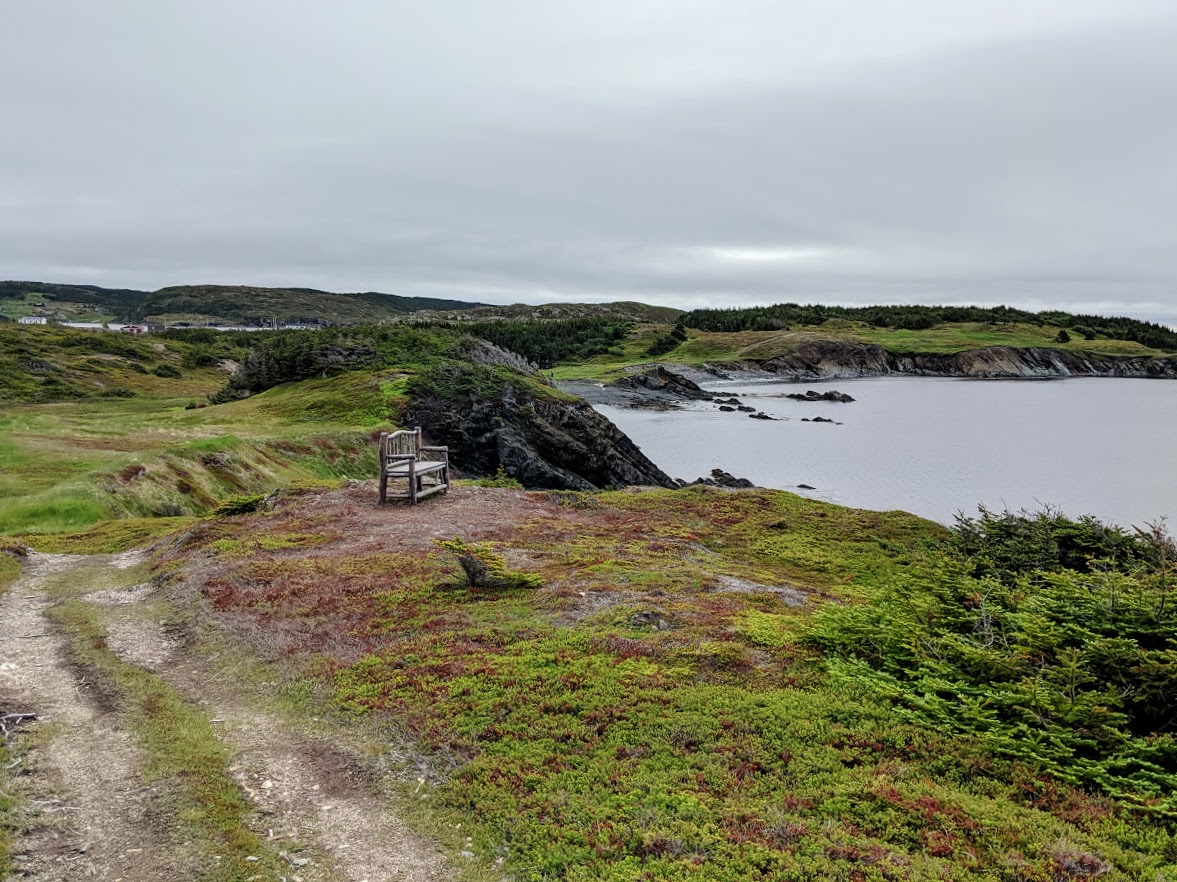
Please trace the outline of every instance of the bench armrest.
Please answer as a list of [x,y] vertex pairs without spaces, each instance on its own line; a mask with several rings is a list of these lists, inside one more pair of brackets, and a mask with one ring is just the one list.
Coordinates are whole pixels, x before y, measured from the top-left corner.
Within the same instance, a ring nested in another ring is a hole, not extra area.
[[[448,464],[448,446],[424,446],[420,448],[420,453],[423,455],[428,454],[441,455],[441,460]],[[429,458],[436,458],[435,455]]]

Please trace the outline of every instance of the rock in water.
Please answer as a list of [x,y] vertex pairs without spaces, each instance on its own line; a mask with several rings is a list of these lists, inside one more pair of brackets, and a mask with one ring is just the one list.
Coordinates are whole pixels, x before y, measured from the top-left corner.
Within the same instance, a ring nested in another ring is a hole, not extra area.
[[655,366],[641,373],[620,378],[609,384],[614,387],[683,399],[700,400],[710,400],[713,394],[703,390],[693,381],[671,371],[660,365]]
[[807,390],[805,394],[797,393],[791,393],[784,396],[790,399],[809,402],[824,401],[847,403],[855,401],[850,395],[833,390],[820,393],[813,390]]
[[755,484],[747,479],[739,478],[719,468],[711,469],[710,478],[699,478],[689,484],[682,484],[682,486],[692,486],[701,485],[721,487],[732,489],[746,489],[755,488]]

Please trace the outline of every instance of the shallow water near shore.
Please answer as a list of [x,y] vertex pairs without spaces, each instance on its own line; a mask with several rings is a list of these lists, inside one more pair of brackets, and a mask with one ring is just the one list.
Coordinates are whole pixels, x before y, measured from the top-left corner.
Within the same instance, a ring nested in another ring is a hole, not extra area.
[[[719,412],[712,403],[689,403],[681,410],[660,412],[598,405],[653,460],[672,476],[692,480],[718,467],[767,487],[786,489],[836,503],[877,510],[901,509],[948,524],[957,512],[975,513],[979,502],[993,509],[1057,507],[1073,518],[1086,513],[1123,526],[1140,525],[1166,515],[1177,525],[1177,383],[1171,381],[1093,378],[1041,381],[988,381],[941,378],[888,377],[823,383],[757,383],[739,380],[703,384],[718,397],[734,396],[780,421],[750,420],[746,414]],[[858,399],[853,403],[797,402],[783,396],[808,390],[840,390]],[[842,425],[800,421],[817,416],[838,420]],[[799,484],[813,485],[814,491],[796,489]]]

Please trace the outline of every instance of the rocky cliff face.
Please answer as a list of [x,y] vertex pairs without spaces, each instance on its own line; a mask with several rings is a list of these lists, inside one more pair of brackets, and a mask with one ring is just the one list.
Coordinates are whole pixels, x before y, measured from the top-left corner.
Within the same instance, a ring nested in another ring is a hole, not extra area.
[[989,378],[1048,378],[1085,376],[1131,377],[1177,379],[1177,358],[1103,356],[1042,347],[1019,348],[1000,346],[966,351],[949,355],[933,354],[893,355],[878,345],[825,341],[800,343],[792,354],[757,362],[744,362],[727,367],[763,370],[798,380],[837,379],[895,374]]
[[675,482],[642,453],[640,449],[611,422],[583,401],[563,400],[535,394],[524,385],[505,381],[495,394],[469,392],[457,399],[426,393],[416,395],[404,414],[404,424],[422,426],[431,443],[448,445],[454,468],[469,474],[494,475],[500,467],[529,489],[612,489],[630,485],[677,486]]

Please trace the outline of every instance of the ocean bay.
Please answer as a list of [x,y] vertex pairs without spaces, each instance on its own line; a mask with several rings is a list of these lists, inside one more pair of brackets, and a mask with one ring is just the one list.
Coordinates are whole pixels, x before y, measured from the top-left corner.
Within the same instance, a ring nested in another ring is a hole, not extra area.
[[[745,413],[721,412],[711,403],[690,403],[678,410],[656,411],[601,405],[597,406],[669,474],[690,481],[718,467],[762,486],[787,489],[836,503],[879,510],[902,509],[948,524],[959,510],[973,514],[980,503],[992,509],[1057,507],[1073,518],[1087,513],[1126,527],[1177,515],[1177,383],[1155,380],[1090,378],[1042,381],[965,380],[953,378],[887,377],[819,383],[757,383],[744,379],[703,384],[719,398],[734,396],[776,420],[749,419]],[[798,402],[784,396],[810,389],[846,391],[857,400],[851,403]],[[842,425],[801,421],[818,416],[838,421]]]

